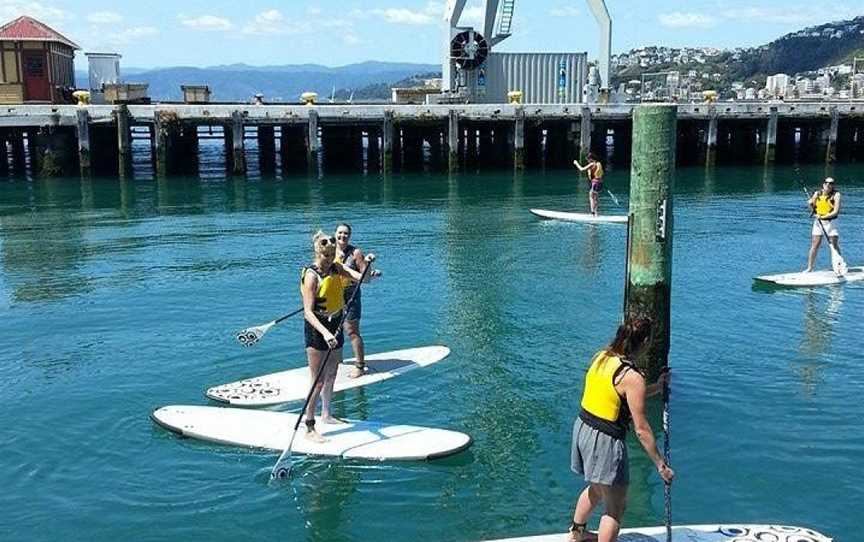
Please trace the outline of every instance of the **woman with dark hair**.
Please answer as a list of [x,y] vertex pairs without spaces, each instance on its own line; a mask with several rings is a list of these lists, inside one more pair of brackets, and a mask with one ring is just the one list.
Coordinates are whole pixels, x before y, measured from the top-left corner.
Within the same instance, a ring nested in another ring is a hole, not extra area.
[[[582,475],[589,484],[578,498],[570,528],[570,541],[577,542],[598,538],[602,542],[611,542],[617,539],[626,503],[629,480],[629,468],[626,441],[627,430],[632,420],[637,438],[665,482],[672,482],[674,473],[657,449],[654,434],[645,416],[645,401],[647,397],[657,394],[668,380],[668,372],[664,372],[656,384],[646,385],[644,377],[633,362],[648,342],[651,332],[651,321],[647,319],[629,319],[620,325],[612,343],[594,356],[586,374],[580,414],[574,424],[571,454],[571,470]],[[593,510],[602,501],[605,505],[597,536],[587,531],[586,524]]]
[[[360,320],[362,312],[362,301],[361,296],[362,290],[358,290],[355,284],[345,280],[344,298],[346,302],[356,292],[354,303],[349,307],[344,326],[345,331],[349,337],[356,360],[353,369],[349,374],[349,378],[356,378],[363,375],[366,369],[365,358],[365,345],[360,332]],[[342,223],[337,226],[335,234],[337,246],[336,261],[343,264],[347,268],[362,274],[366,267],[366,263],[361,249],[351,244],[352,227],[346,223]],[[369,279],[381,276],[381,272],[377,269],[370,272]]]
[[[301,290],[305,319],[304,336],[308,363],[313,383],[326,357],[327,365],[312,394],[305,411],[306,438],[318,442],[326,441],[316,430],[315,410],[320,395],[322,405],[321,422],[325,424],[340,423],[330,412],[330,403],[337,371],[342,358],[343,335],[339,327],[345,304],[343,279],[356,282],[362,278],[362,274],[335,261],[336,255],[336,239],[319,230],[313,237],[314,263],[304,268],[301,273]],[[376,259],[372,253],[364,258],[367,265]]]
[[591,214],[597,216],[599,212],[599,194],[602,190],[602,185],[604,177],[604,170],[602,165],[597,156],[593,153],[588,153],[587,158],[587,163],[584,167],[577,159],[573,162],[580,172],[587,172],[589,184],[589,205]]

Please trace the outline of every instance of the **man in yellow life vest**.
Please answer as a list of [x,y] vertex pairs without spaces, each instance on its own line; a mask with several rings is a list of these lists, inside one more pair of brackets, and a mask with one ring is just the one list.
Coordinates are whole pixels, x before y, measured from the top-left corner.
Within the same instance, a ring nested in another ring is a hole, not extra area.
[[829,177],[824,180],[821,190],[814,193],[809,200],[808,203],[815,216],[811,232],[811,244],[808,256],[808,262],[805,272],[812,272],[823,235],[827,236],[831,245],[840,253],[839,240],[839,231],[836,220],[840,212],[841,206],[841,195],[835,188],[835,180]]

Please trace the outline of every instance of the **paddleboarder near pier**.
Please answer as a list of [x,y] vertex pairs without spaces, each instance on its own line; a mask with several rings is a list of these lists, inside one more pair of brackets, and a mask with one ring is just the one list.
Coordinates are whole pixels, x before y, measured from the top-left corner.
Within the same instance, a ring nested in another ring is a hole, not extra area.
[[[337,239],[319,230],[313,237],[314,263],[302,269],[301,280],[301,291],[305,316],[304,337],[309,368],[313,382],[326,359],[323,376],[311,391],[305,414],[306,438],[318,442],[327,441],[315,429],[316,420],[314,416],[319,395],[322,403],[321,420],[324,424],[342,423],[331,415],[330,406],[337,370],[342,361],[342,349],[344,338],[340,325],[345,304],[343,278],[356,282],[362,281],[362,274],[335,261]],[[367,265],[376,259],[372,253],[364,258]]]
[[[637,438],[664,481],[671,484],[674,474],[657,448],[654,434],[645,414],[645,398],[658,394],[670,377],[668,372],[663,373],[657,383],[648,386],[640,371],[632,362],[647,344],[651,333],[651,321],[647,319],[629,319],[620,325],[612,342],[595,355],[586,374],[580,413],[574,424],[571,453],[571,471],[583,475],[588,485],[579,496],[570,527],[570,542],[580,542],[598,539],[602,542],[612,542],[617,540],[626,503],[629,484],[629,464],[626,441],[626,433],[631,421]],[[587,530],[587,522],[593,511],[602,501],[605,505],[597,536]]]
[[[357,290],[354,302],[349,309],[343,329],[348,336],[356,359],[353,370],[349,373],[349,378],[356,378],[365,374],[366,367],[365,358],[365,345],[360,332],[360,322],[362,311],[362,305],[361,290]],[[340,223],[336,229],[335,236],[337,244],[336,261],[361,274],[367,266],[361,249],[349,242],[353,232],[352,227],[346,223]],[[352,281],[345,279],[344,298],[346,302],[354,295],[356,286]],[[370,279],[382,276],[380,270],[375,269],[370,272]]]
[[599,210],[599,194],[603,188],[604,168],[596,155],[592,153],[588,153],[587,158],[587,164],[583,167],[578,160],[574,160],[573,164],[578,168],[580,172],[587,172],[589,185],[589,205],[591,214],[597,217]]
[[836,224],[836,220],[841,210],[841,194],[835,189],[835,180],[831,177],[827,177],[823,182],[821,190],[814,192],[807,203],[815,216],[811,232],[811,245],[809,250],[807,268],[803,271],[812,272],[823,235],[828,237],[829,242],[840,255],[839,238],[839,231]]

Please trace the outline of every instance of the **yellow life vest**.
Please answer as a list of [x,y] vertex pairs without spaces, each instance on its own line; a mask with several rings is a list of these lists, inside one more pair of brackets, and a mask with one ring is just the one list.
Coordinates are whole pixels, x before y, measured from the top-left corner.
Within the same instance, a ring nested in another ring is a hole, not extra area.
[[814,209],[817,216],[821,218],[833,212],[835,207],[834,202],[834,192],[829,196],[820,193],[816,198]]
[[602,164],[599,162],[595,162],[594,167],[589,170],[589,179],[593,181],[596,180],[602,180],[604,176],[604,170]]
[[622,398],[615,389],[613,379],[617,375],[624,365],[619,357],[610,354],[604,350],[595,355],[585,378],[585,385],[581,405],[585,411],[601,419],[612,422],[618,421],[622,403]]
[[[353,254],[356,249],[354,246],[349,244],[346,248],[344,255],[347,261],[343,261],[343,257],[338,255],[338,250],[335,258],[335,262],[343,265],[345,267],[357,271],[357,268],[353,258]],[[343,289],[347,289],[355,284],[349,277],[343,276],[341,278],[343,285]]]
[[302,269],[301,274],[301,292],[307,269],[313,271],[318,278],[318,285],[314,307],[314,312],[325,315],[332,315],[336,314],[342,310],[344,306],[344,288],[341,275],[335,272],[335,269],[331,266],[330,272],[325,276],[313,265]]

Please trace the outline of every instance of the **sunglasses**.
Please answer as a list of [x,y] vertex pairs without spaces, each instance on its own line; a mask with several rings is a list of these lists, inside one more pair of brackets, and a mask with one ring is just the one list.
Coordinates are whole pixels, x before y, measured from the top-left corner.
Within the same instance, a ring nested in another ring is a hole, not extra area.
[[326,247],[330,244],[336,245],[336,239],[333,237],[325,237],[318,240],[318,244],[322,247]]

